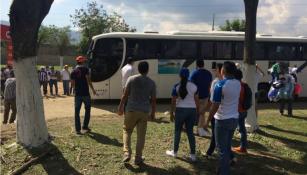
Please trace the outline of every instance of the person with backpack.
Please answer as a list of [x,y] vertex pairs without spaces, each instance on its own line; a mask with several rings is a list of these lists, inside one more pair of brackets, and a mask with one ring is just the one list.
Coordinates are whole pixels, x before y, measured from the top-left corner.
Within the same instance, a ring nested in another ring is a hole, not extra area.
[[235,79],[237,79],[241,84],[240,96],[239,101],[238,112],[239,110],[238,127],[241,136],[240,141],[240,146],[238,147],[233,148],[232,151],[239,153],[243,153],[243,154],[247,153],[247,133],[245,125],[245,120],[247,116],[247,110],[251,107],[252,103],[252,92],[250,87],[246,83],[242,82],[243,75],[241,70],[237,70],[236,74],[235,75]]
[[192,162],[196,161],[195,138],[193,131],[193,127],[197,116],[197,112],[196,112],[198,108],[199,102],[197,91],[197,86],[192,82],[188,81],[189,74],[189,70],[186,68],[182,68],[180,71],[180,77],[181,79],[179,83],[174,86],[172,93],[172,97],[171,110],[170,115],[171,121],[175,121],[175,132],[173,150],[167,150],[166,153],[169,156],[176,158],[178,153],[181,134],[182,129],[184,124],[185,125],[189,143],[190,147],[190,159]]
[[90,132],[91,130],[88,126],[90,119],[91,103],[91,99],[89,91],[89,87],[90,87],[94,95],[96,95],[96,92],[92,84],[89,73],[89,69],[84,65],[87,59],[83,56],[79,56],[76,58],[77,64],[77,65],[74,69],[71,74],[71,84],[73,88],[74,86],[75,92],[75,125],[76,135],[81,135],[80,113],[80,111],[82,103],[84,103],[85,107],[85,113],[83,125],[82,130],[86,132]]
[[234,78],[237,69],[234,62],[225,61],[221,71],[224,79],[219,81],[216,85],[213,92],[212,104],[210,108],[209,116],[205,123],[207,127],[213,116],[215,119],[215,137],[216,145],[218,152],[218,161],[217,174],[230,174],[230,169],[231,155],[232,153],[231,148],[231,144],[234,132],[238,124],[238,120],[239,114],[238,109],[241,85],[239,81]]

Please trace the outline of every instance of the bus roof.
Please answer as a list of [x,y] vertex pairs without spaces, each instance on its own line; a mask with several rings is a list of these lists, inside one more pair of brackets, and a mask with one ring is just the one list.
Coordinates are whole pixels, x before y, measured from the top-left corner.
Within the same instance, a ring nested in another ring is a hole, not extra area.
[[[92,39],[95,40],[102,38],[125,38],[146,39],[173,39],[194,40],[213,40],[234,41],[243,41],[244,39],[244,32],[228,32],[215,31],[211,32],[175,32],[168,34],[148,33],[144,33],[122,32],[115,32],[102,34],[94,36]],[[305,37],[276,36],[266,35],[258,35],[257,33],[256,38],[257,41],[278,42],[296,42],[307,43],[307,38]]]

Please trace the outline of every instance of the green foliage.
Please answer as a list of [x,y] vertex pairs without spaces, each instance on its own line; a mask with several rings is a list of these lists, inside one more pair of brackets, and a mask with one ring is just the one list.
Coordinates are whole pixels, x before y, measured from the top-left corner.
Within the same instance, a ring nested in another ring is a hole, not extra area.
[[221,26],[219,26],[220,30],[223,31],[245,31],[245,20],[235,19],[231,21],[230,20],[226,20],[225,24]]
[[57,27],[53,25],[49,25],[51,26],[41,26],[41,27],[38,34],[38,40],[37,42],[39,47],[42,44],[48,44],[53,45],[57,47],[61,56],[62,56],[65,54],[65,50],[67,50],[67,47],[71,45],[70,42],[70,31],[71,31],[69,26],[63,27]]
[[110,14],[109,15],[103,7],[103,6],[94,1],[87,3],[87,7],[86,8],[76,9],[74,14],[70,16],[74,26],[80,28],[82,36],[81,41],[79,45],[80,52],[84,54],[86,54],[87,48],[88,50],[89,43],[92,37],[99,34],[111,32],[135,32],[136,30],[135,28],[131,28],[120,15],[114,12]]

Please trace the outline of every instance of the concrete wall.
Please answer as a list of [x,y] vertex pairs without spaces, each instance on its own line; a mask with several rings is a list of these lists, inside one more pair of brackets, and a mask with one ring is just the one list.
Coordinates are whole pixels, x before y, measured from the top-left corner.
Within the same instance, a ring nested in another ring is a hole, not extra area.
[[[56,66],[60,66],[60,58],[58,49],[56,47],[48,45],[41,45],[38,51],[37,61],[37,65],[43,65]],[[63,65],[68,64],[66,65],[73,66],[75,65],[75,57],[79,54],[77,53],[77,49],[75,46],[71,46],[65,51],[65,55],[63,57]],[[6,64],[6,54],[7,56],[5,45],[0,45],[4,47],[1,47],[1,64]]]

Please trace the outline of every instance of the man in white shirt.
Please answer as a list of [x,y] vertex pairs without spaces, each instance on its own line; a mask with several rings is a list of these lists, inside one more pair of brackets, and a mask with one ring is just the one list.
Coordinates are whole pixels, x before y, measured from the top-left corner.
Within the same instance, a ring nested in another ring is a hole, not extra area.
[[126,83],[129,77],[135,74],[133,67],[134,60],[130,57],[128,57],[127,60],[127,64],[123,67],[121,71],[122,77],[122,85],[123,91],[126,85]]
[[298,71],[297,65],[294,65],[294,67],[289,67],[289,73],[292,77],[293,75],[294,80],[295,78],[295,83],[297,83],[297,69]]
[[70,94],[70,85],[69,87],[70,81],[70,73],[68,69],[68,65],[65,65],[63,70],[61,71],[61,75],[63,83],[63,88],[64,94],[62,95],[66,95],[69,96]]
[[212,105],[210,110],[208,119],[206,122],[206,127],[211,120],[213,116],[215,119],[215,139],[219,157],[218,170],[218,174],[230,174],[230,159],[234,157],[231,151],[231,143],[234,132],[238,124],[238,120],[239,114],[238,110],[240,93],[241,86],[239,81],[233,78],[237,69],[233,62],[226,61],[223,65],[222,70],[222,74],[224,79],[218,82],[215,86],[212,99]]

